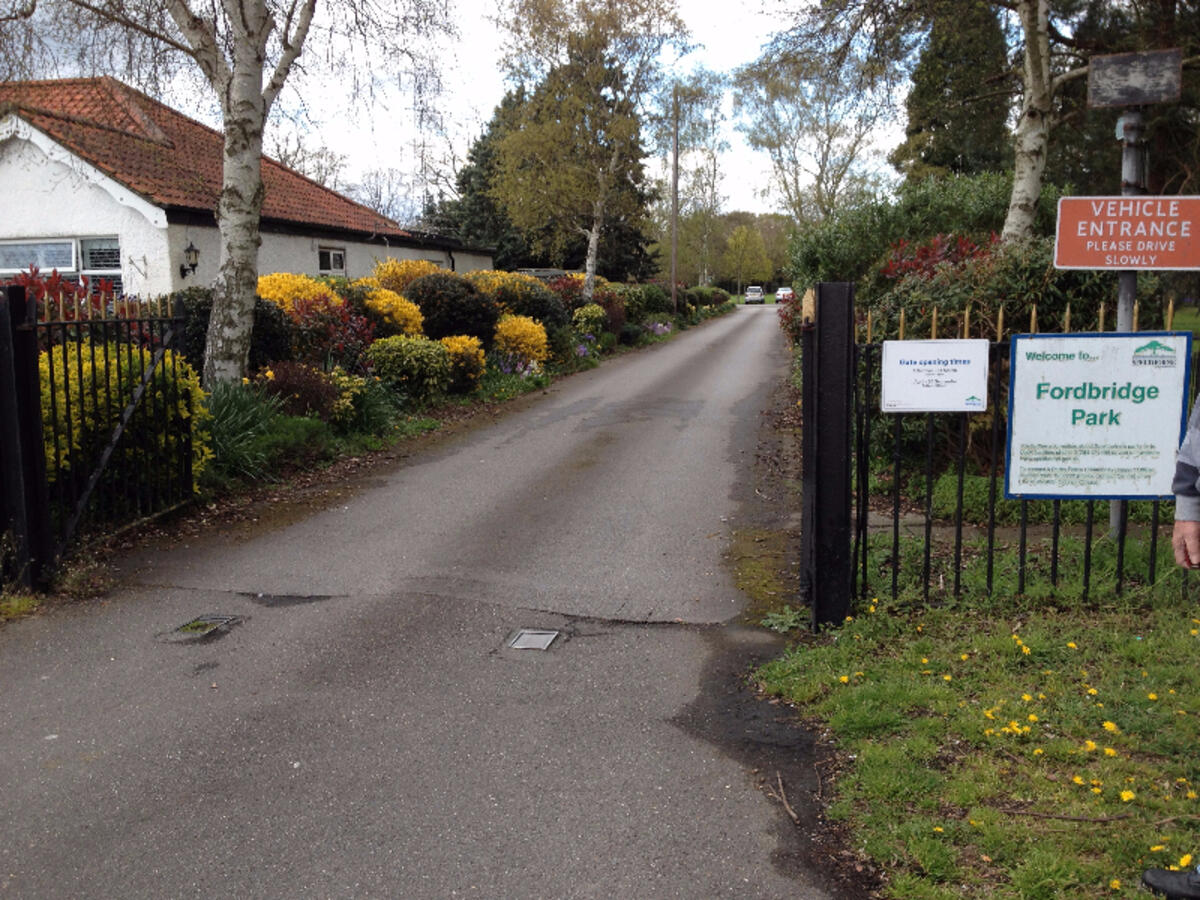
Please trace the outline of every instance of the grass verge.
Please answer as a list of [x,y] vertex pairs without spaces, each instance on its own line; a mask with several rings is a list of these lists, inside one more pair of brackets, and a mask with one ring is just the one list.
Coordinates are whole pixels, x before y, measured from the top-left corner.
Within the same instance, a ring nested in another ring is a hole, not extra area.
[[915,603],[873,601],[838,628],[808,639],[756,673],[763,689],[791,701],[805,717],[822,722],[847,761],[828,815],[851,826],[858,849],[889,874],[884,896],[895,898],[1097,898],[1146,896],[1137,887],[1143,868],[1189,866],[1200,860],[1200,619],[1193,599],[1182,590],[1180,572],[1171,572],[1156,590],[1127,599],[1063,608],[1014,596],[925,607]]

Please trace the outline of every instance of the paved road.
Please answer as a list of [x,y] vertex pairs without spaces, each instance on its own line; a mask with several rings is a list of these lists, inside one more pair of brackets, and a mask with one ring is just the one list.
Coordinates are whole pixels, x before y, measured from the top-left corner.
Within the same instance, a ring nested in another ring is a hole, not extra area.
[[[122,585],[103,605],[64,607],[0,632],[0,897],[824,898],[780,807],[757,788],[751,767],[767,749],[801,772],[809,750],[801,735],[738,690],[736,673],[778,648],[763,632],[730,624],[745,603],[722,559],[746,506],[763,409],[786,370],[786,353],[771,310],[742,309],[652,350],[630,354],[555,385],[534,403],[422,451],[331,508],[289,524],[249,525],[125,561]],[[194,616],[212,613],[244,617],[217,640],[178,641],[171,630]],[[525,626],[563,630],[563,636],[546,652],[507,650],[506,637]]]

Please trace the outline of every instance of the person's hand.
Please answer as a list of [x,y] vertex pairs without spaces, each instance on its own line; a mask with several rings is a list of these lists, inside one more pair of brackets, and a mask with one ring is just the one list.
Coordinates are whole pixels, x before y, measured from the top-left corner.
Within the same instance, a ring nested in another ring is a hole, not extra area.
[[1175,521],[1172,542],[1176,562],[1181,566],[1188,569],[1200,569],[1200,521]]

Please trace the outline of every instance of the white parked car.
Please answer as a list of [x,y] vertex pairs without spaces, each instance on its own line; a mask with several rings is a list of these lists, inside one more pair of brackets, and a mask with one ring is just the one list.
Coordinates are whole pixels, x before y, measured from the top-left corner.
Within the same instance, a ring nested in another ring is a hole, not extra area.
[[766,301],[762,286],[748,286],[745,291],[744,303],[749,304],[762,304]]

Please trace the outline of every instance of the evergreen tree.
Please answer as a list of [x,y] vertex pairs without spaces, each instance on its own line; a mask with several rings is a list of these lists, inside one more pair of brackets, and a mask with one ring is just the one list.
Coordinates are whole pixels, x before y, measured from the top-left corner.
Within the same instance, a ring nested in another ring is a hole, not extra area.
[[983,0],[943,0],[932,7],[930,32],[912,74],[912,88],[906,102],[908,117],[905,142],[890,155],[889,161],[912,181],[947,174],[970,174],[1004,170],[1012,165],[1012,138],[1006,125],[1010,104],[1003,91],[1009,80],[1004,74],[1007,67],[1005,39],[996,10]]

